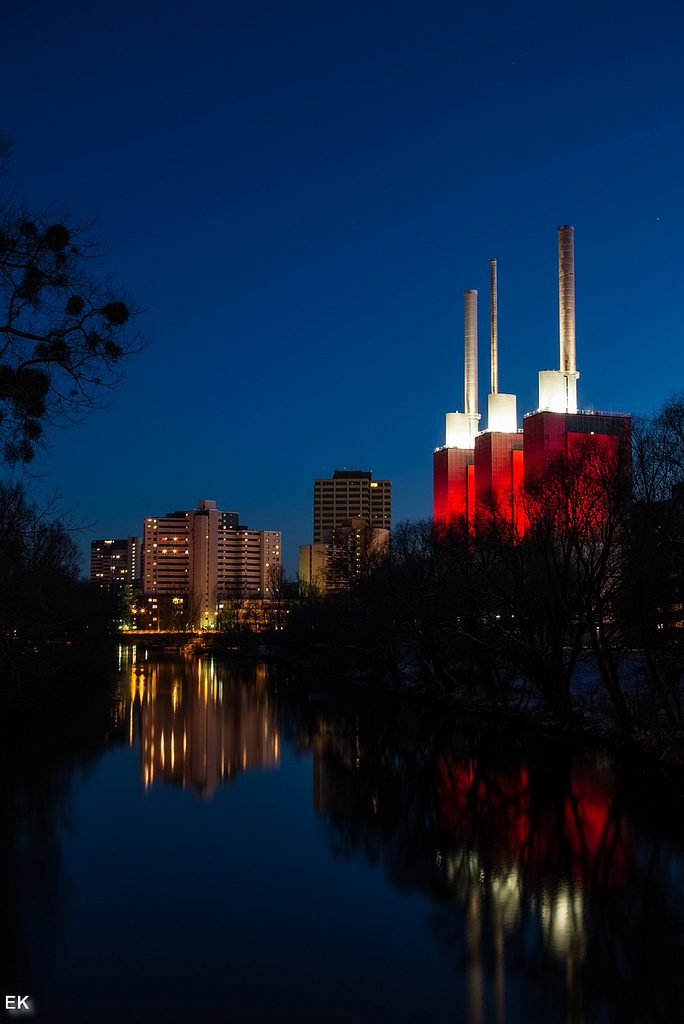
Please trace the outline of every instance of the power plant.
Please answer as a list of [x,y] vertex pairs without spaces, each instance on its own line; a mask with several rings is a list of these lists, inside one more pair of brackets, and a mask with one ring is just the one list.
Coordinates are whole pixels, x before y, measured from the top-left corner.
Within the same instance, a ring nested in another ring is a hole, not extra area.
[[478,432],[479,419],[477,391],[478,369],[477,290],[465,291],[465,412],[446,413],[446,444],[434,450],[433,463],[434,476],[433,505],[435,522],[442,527],[456,519],[472,528],[476,520],[484,524],[493,513],[504,515],[520,537],[525,529],[523,486],[543,474],[556,452],[568,456],[589,446],[608,464],[623,464],[631,444],[631,416],[577,409],[577,389],[575,299],[574,229],[566,224],[558,228],[558,257],[560,369],[539,371],[539,408],[524,415],[522,430],[517,427],[516,395],[499,392],[497,262],[490,260],[490,387],[487,428]]

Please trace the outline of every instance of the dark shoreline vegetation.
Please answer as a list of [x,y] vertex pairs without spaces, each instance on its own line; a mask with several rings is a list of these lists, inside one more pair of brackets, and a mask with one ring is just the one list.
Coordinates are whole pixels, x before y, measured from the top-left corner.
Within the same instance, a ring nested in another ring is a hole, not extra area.
[[[512,527],[510,513],[492,501],[488,516],[473,527],[455,520],[447,530],[428,521],[399,524],[393,531],[390,556],[363,577],[350,577],[344,589],[322,595],[301,586],[297,597],[273,599],[272,629],[260,630],[234,615],[223,631],[166,639],[174,648],[194,639],[194,648],[278,659],[312,670],[327,688],[332,680],[415,697],[468,712],[525,722],[575,735],[599,736],[633,752],[674,765],[684,764],[684,493],[684,397],[672,396],[655,418],[634,424],[631,471],[597,458],[590,448],[556,458],[523,496],[528,525],[522,540]],[[110,593],[79,578],[76,544],[67,523],[35,507],[21,484],[0,485],[0,704],[39,707],[80,698],[115,642],[132,642],[115,629],[125,616],[126,593]]]
[[[556,729],[605,737],[671,763],[684,763],[684,395],[674,393],[651,419],[633,419],[631,447],[608,458],[587,436],[571,453],[554,454],[539,477],[527,481],[513,508],[497,504],[496,497],[473,524],[454,519],[447,529],[428,521],[401,524],[393,530],[390,558],[363,579],[350,580],[349,590],[325,597],[304,596],[292,609],[284,639],[291,652],[320,668],[343,670],[397,691],[409,692],[494,714],[529,719]],[[522,509],[526,524],[523,537],[515,509]]]

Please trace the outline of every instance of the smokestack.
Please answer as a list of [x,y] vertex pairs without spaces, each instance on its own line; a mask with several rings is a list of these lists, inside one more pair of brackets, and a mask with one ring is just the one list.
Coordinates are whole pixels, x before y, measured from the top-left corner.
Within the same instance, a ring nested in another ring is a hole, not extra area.
[[477,353],[478,338],[477,315],[477,290],[471,289],[464,292],[465,355],[465,414],[476,414],[478,410],[478,376]]
[[517,429],[517,412],[515,395],[500,393],[498,389],[498,352],[497,283],[497,259],[490,259],[490,331],[491,365],[491,389],[488,399],[488,430],[495,432],[514,433]]
[[490,259],[490,328],[491,362],[490,376],[491,388],[491,394],[498,394],[498,334],[497,311],[497,264],[496,259]]
[[560,334],[560,367],[562,373],[576,373],[575,298],[574,243],[574,228],[566,225],[558,228],[559,276],[559,312]]

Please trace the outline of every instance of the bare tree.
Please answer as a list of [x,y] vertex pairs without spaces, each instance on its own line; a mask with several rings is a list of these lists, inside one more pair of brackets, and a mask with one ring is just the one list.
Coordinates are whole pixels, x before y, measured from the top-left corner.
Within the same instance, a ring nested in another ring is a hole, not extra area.
[[[112,388],[118,384],[126,357],[140,350],[145,342],[131,324],[142,311],[111,278],[94,276],[93,269],[106,252],[94,234],[94,221],[81,221],[67,209],[49,206],[33,209],[11,192],[0,197],[0,453],[7,464],[29,464],[35,457],[36,449],[46,444],[46,427],[80,420],[85,414],[105,404]],[[6,135],[0,138],[0,171],[7,162],[10,148]]]
[[285,590],[288,582],[286,574],[281,562],[270,564],[267,574],[267,578],[266,582],[267,592],[270,596],[270,603],[273,621],[276,629],[281,629],[283,625],[285,604]]

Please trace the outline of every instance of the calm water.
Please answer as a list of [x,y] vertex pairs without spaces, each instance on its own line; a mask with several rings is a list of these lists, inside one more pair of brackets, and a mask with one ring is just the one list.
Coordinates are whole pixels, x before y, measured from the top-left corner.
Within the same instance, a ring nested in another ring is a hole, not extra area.
[[664,780],[611,762],[608,757],[513,731],[460,720],[417,705],[330,698],[322,691],[298,696],[285,674],[263,665],[235,666],[206,658],[141,657],[122,649],[115,705],[9,741],[2,748],[2,992],[28,994],[38,1021],[101,1024],[111,1021],[330,1022],[337,1024],[463,1022],[650,1021],[684,1019],[684,828],[681,802]]

